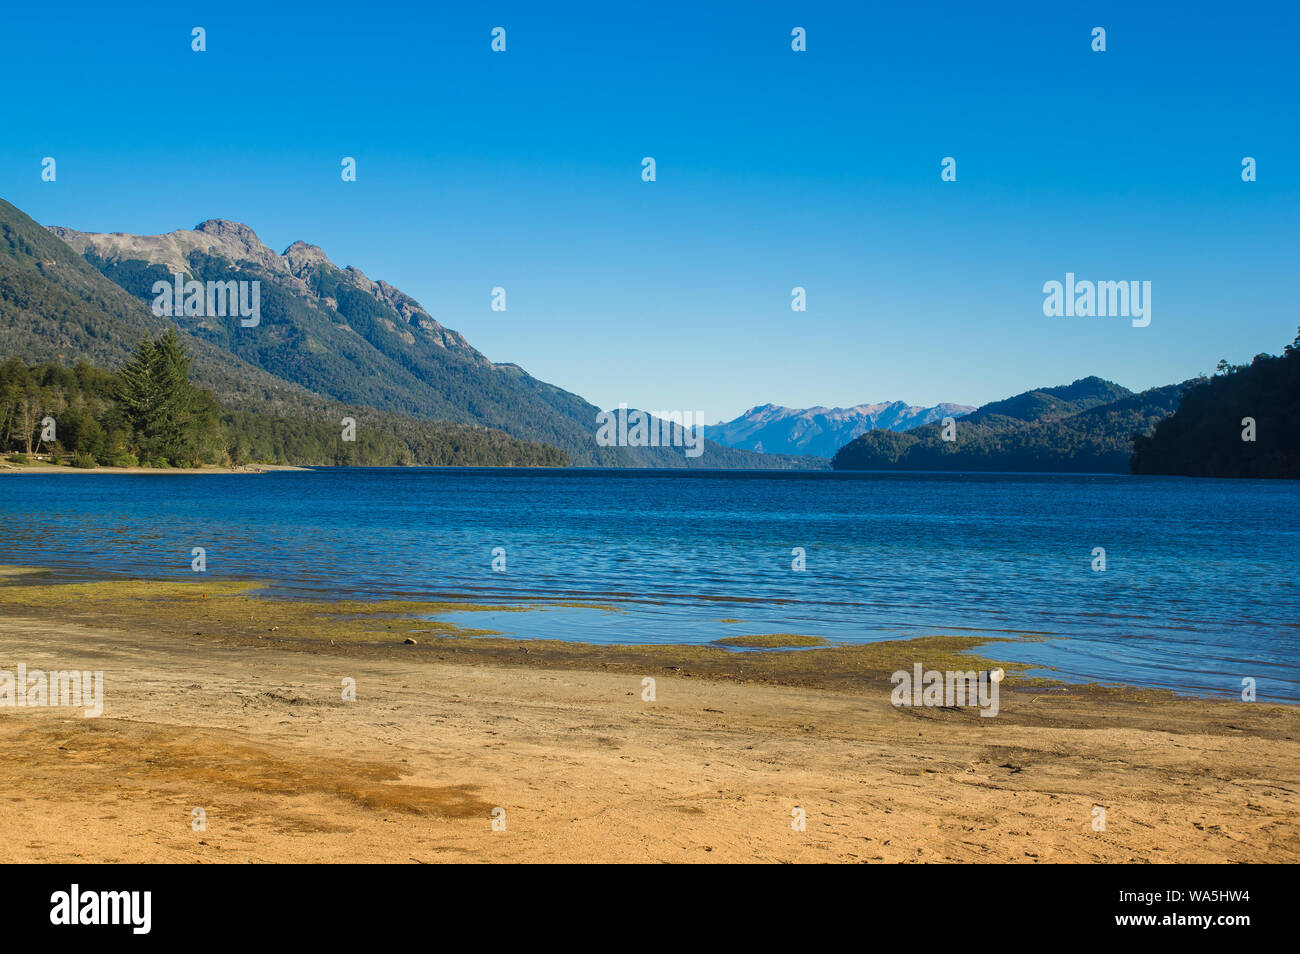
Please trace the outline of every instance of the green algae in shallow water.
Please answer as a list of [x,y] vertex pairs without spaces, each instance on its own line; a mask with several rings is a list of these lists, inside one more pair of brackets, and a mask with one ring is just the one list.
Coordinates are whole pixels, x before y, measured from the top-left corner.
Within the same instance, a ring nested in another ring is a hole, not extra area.
[[43,568],[0,564],[0,579],[11,577],[19,577],[49,574],[50,570]]
[[797,634],[757,634],[753,635],[723,637],[712,641],[716,645],[731,646],[743,648],[762,648],[773,649],[827,646],[831,643],[823,637]]
[[14,583],[0,587],[0,603],[23,604],[56,603],[61,602],[69,604],[74,608],[77,602],[91,602],[95,603],[134,600],[177,599],[191,601],[200,601],[209,597],[229,596],[248,592],[262,588],[262,583],[230,580],[195,581],[115,579],[89,582],[67,582],[47,584]]
[[[17,581],[0,586],[0,605],[24,612],[34,608],[47,615],[54,608],[67,622],[143,628],[174,638],[181,647],[195,638],[225,638],[307,652],[399,651],[470,663],[506,662],[580,670],[603,669],[634,672],[659,671],[710,678],[858,691],[887,682],[891,673],[921,663],[926,669],[959,670],[1003,668],[1010,677],[1034,666],[971,655],[976,648],[1013,639],[982,636],[936,636],[861,644],[822,645],[805,642],[819,638],[786,633],[757,639],[782,639],[783,645],[755,653],[738,653],[727,645],[650,644],[614,645],[508,638],[489,630],[463,628],[432,617],[452,611],[503,610],[503,606],[399,600],[330,602],[267,599],[255,594],[261,585],[250,581],[173,581],[115,580],[90,583],[32,584]],[[407,634],[421,629],[419,646],[402,646]]]

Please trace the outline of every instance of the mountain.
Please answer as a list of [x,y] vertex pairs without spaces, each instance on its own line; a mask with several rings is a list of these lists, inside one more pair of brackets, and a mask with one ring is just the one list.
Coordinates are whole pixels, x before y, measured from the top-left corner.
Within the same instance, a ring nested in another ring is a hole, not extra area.
[[[180,329],[194,357],[195,383],[212,390],[225,407],[255,412],[296,413],[304,407],[343,407],[360,421],[372,408],[404,417],[499,429],[517,439],[561,448],[574,465],[766,468],[819,466],[815,461],[757,455],[706,441],[704,455],[688,459],[678,447],[599,447],[595,441],[597,408],[576,395],[532,377],[516,365],[492,363],[460,335],[437,322],[417,301],[385,282],[372,280],[354,267],[338,268],[318,247],[295,241],[280,255],[264,245],[247,225],[220,219],[207,220],[195,228],[154,236],[91,233],[55,226],[45,230],[13,206],[0,200],[0,255],[0,356],[17,356],[30,363],[87,361],[110,370],[123,364],[142,335],[157,335],[173,324]],[[196,281],[259,281],[261,322],[251,328],[232,318],[158,317],[150,309],[155,281],[171,281],[174,271]]]
[[236,280],[260,282],[261,323],[253,329],[227,318],[178,318],[175,322],[190,334],[282,380],[343,404],[366,406],[445,421],[495,427],[522,438],[565,448],[576,464],[654,463],[619,459],[636,456],[625,449],[596,447],[593,435],[596,409],[570,393],[533,379],[513,365],[495,365],[458,335],[439,324],[415,301],[385,283],[374,282],[356,268],[338,269],[318,248],[297,241],[279,255],[264,245],[248,226],[215,218],[194,228],[156,236],[84,233],[58,227],[49,229],[109,279],[144,302],[152,302],[155,281],[171,282],[175,271],[200,282]]
[[[118,369],[128,361],[142,338],[158,338],[175,325],[105,278],[71,248],[7,202],[0,200],[0,359],[18,360],[2,377],[15,390],[0,394],[0,435],[17,443],[5,449],[23,448],[26,440],[13,432],[19,407],[30,415],[37,399],[55,402],[46,410],[64,415],[75,389],[53,368],[83,363],[89,368]],[[220,400],[225,421],[254,458],[307,464],[361,461],[368,463],[439,463],[508,465],[523,463],[567,463],[567,456],[555,448],[516,439],[485,427],[442,423],[330,401],[260,369],[203,338],[186,335],[186,345],[193,358],[192,381]],[[358,442],[339,445],[340,421],[347,415],[357,420]],[[37,371],[36,390],[27,398],[20,381],[31,381]]]
[[1033,390],[982,406],[971,412],[966,421],[991,426],[1012,425],[1017,422],[1052,421],[1130,396],[1134,393],[1115,383],[1091,375],[1067,385]]
[[[118,367],[127,362],[142,337],[160,337],[173,323],[155,316],[140,301],[106,279],[71,248],[6,201],[0,199],[0,357],[16,357],[32,364],[48,361],[68,366],[80,360],[102,367]],[[187,341],[194,358],[195,381],[232,406],[298,412],[318,409],[325,403],[305,389],[268,373],[201,338]]]
[[842,408],[816,407],[802,410],[767,404],[755,407],[730,421],[717,424],[706,431],[712,439],[728,446],[766,453],[799,454],[832,457],[839,448],[864,432],[875,429],[901,431],[942,419],[947,416],[959,417],[973,411],[973,407],[947,403],[928,408],[908,405],[901,401]]
[[835,470],[896,470],[1127,473],[1133,433],[1147,433],[1175,410],[1186,384],[1168,385],[1135,394],[1122,386],[1091,376],[1066,386],[1033,390],[980,407],[956,423],[954,441],[943,441],[941,425],[930,424],[902,433],[871,431],[846,444],[833,458],[832,465]]
[[[1300,333],[1280,356],[1257,355],[1250,365],[1230,366],[1221,361],[1217,375],[1191,383],[1175,413],[1159,423],[1151,436],[1136,436],[1132,464],[1133,473],[1213,477],[1300,478]],[[1253,435],[1247,420],[1253,421]]]

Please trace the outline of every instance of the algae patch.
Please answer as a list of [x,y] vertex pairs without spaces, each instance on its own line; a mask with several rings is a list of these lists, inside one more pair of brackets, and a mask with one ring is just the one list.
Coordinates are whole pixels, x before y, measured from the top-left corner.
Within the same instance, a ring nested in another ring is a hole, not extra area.
[[803,648],[827,646],[831,643],[825,637],[796,634],[756,634],[752,635],[722,637],[712,641],[716,645],[744,648],[769,649]]
[[[1011,679],[1030,665],[975,656],[974,650],[1011,639],[986,636],[936,636],[858,644],[831,643],[820,637],[784,634],[725,637],[711,644],[611,644],[508,638],[489,630],[463,627],[437,617],[453,612],[540,608],[413,600],[301,600],[264,597],[258,582],[230,580],[114,580],[90,582],[43,583],[10,577],[0,587],[0,611],[10,615],[40,615],[93,626],[146,630],[172,639],[180,651],[200,640],[227,640],[253,647],[333,654],[398,652],[412,659],[449,662],[519,664],[578,670],[617,670],[642,676],[654,672],[745,682],[795,685],[861,693],[887,687],[891,673],[920,663],[927,669],[958,670],[1003,668]],[[418,645],[404,643],[411,633],[419,636]]]

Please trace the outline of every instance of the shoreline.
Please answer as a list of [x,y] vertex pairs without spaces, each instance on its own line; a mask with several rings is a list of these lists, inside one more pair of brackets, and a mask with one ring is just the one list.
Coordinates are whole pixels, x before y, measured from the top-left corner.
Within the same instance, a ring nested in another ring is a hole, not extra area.
[[154,468],[139,466],[129,467],[97,466],[93,468],[79,468],[68,465],[43,464],[37,465],[15,464],[0,459],[0,475],[11,474],[108,474],[131,475],[184,475],[241,474],[253,475],[266,472],[285,471],[310,471],[313,467],[296,465],[247,465],[240,467],[227,467],[215,465],[206,465],[194,468]]
[[[154,618],[195,620],[202,613],[200,636],[232,645],[259,648],[269,645],[308,653],[354,656],[439,653],[440,657],[489,664],[518,661],[564,668],[627,671],[656,668],[717,680],[851,692],[890,692],[890,674],[920,662],[926,669],[981,670],[1003,669],[1007,675],[1001,690],[1148,699],[1214,700],[1223,698],[1161,688],[1112,683],[1073,682],[1025,673],[1044,670],[1042,665],[996,658],[996,644],[1039,638],[1040,634],[937,634],[855,644],[800,634],[729,634],[704,643],[598,643],[539,637],[522,637],[465,624],[476,613],[518,613],[557,608],[579,608],[618,614],[618,605],[565,599],[542,604],[481,602],[468,595],[435,599],[287,598],[265,595],[274,589],[264,581],[232,578],[201,580],[178,578],[65,577],[51,568],[0,564],[0,616],[8,609],[34,611],[66,597],[65,618],[74,622],[102,621],[132,627],[149,625]],[[1272,704],[1299,705],[1271,699]]]
[[[1009,667],[999,715],[983,719],[974,708],[894,707],[886,671],[909,659],[936,667],[990,665],[998,644],[976,637],[750,652],[715,647],[609,647],[506,639],[421,616],[432,604],[262,601],[251,583],[130,581],[48,584],[41,573],[6,567],[0,593],[0,666],[104,671],[104,715],[87,719],[64,708],[0,708],[0,831],[21,861],[467,861],[1300,862],[1300,706],[1190,699],[1156,691],[1037,686]],[[191,829],[193,809],[205,811],[206,830]],[[795,809],[806,814],[806,830],[791,828]],[[491,827],[496,809],[504,811],[505,831]],[[340,692],[350,678],[356,701]]]
[[[572,597],[516,597],[504,602],[491,595],[450,591],[435,595],[372,599],[362,591],[326,597],[309,594],[286,596],[278,583],[245,577],[218,577],[208,582],[191,576],[125,577],[100,572],[0,563],[0,613],[5,605],[5,584],[25,578],[45,578],[40,585],[61,587],[63,593],[108,591],[119,586],[134,599],[146,599],[158,609],[151,587],[171,596],[204,590],[245,597],[266,617],[278,623],[277,608],[292,616],[307,608],[325,615],[330,608],[346,606],[359,617],[393,610],[412,615],[399,621],[411,635],[474,636],[472,655],[489,661],[512,658],[517,652],[533,661],[548,660],[564,667],[662,665],[679,669],[694,665],[700,675],[723,680],[736,679],[831,690],[850,688],[868,665],[877,681],[920,658],[930,658],[959,669],[1002,667],[1011,676],[1002,689],[1232,703],[1237,694],[1213,689],[1135,683],[1070,674],[1058,675],[1056,665],[995,658],[982,652],[986,647],[1071,637],[1045,631],[936,626],[938,632],[862,642],[791,632],[772,634],[746,632],[742,619],[723,618],[727,634],[704,642],[590,642],[562,636],[524,636],[450,621],[457,614],[497,614],[530,613],[569,608],[615,614],[625,611],[621,601]],[[300,627],[266,636],[237,627],[222,635],[248,643],[252,637],[316,653],[371,653],[390,648],[383,639],[349,640],[336,648],[334,632],[314,639]],[[1262,702],[1300,708],[1300,699],[1264,695]],[[745,603],[752,598],[696,595],[700,601]],[[439,647],[463,657],[472,654],[465,644]],[[112,602],[96,598],[96,614],[111,613]],[[133,613],[126,617],[138,625],[147,622]],[[181,605],[164,610],[185,612]]]

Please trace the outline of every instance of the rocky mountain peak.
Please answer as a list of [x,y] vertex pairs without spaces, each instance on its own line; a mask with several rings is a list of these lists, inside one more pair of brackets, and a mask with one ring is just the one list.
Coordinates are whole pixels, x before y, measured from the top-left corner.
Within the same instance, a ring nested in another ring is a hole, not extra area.
[[211,254],[220,255],[233,261],[250,260],[276,271],[287,271],[285,264],[274,252],[261,241],[250,227],[242,223],[221,219],[210,219],[198,224],[190,234],[197,237],[200,245],[206,238],[209,242],[205,250]]
[[286,260],[290,271],[294,274],[300,276],[305,269],[312,266],[333,266],[325,252],[318,246],[299,240],[291,244],[284,252],[282,257]]
[[212,218],[204,221],[195,226],[194,231],[265,248],[251,228],[245,224],[220,218]]
[[277,277],[277,283],[297,296],[306,298],[331,311],[339,306],[334,297],[319,297],[313,290],[310,272],[320,269],[339,270],[349,283],[391,308],[401,320],[401,326],[393,321],[391,330],[412,345],[417,337],[482,365],[491,364],[458,333],[442,326],[413,298],[384,281],[374,281],[353,265],[339,269],[319,246],[298,240],[279,254],[264,244],[247,224],[214,217],[199,223],[193,230],[182,229],[158,235],[87,233],[59,226],[47,226],[48,230],[83,255],[91,251],[108,263],[136,260],[163,266],[173,272],[192,275],[189,255],[195,251],[235,263],[250,262]]

